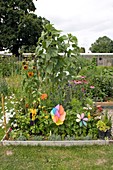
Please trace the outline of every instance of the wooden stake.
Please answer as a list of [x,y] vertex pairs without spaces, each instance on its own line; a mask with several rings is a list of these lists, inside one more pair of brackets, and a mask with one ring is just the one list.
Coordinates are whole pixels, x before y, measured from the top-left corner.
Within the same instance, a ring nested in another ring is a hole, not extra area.
[[7,131],[6,120],[6,115],[4,107],[4,96],[3,93],[1,97],[2,99],[2,108],[4,121],[4,125],[6,140],[8,137]]

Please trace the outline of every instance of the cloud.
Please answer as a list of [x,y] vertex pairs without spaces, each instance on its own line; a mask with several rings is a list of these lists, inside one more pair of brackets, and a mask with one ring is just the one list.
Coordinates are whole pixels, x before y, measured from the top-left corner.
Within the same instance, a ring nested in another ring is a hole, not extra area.
[[37,9],[36,11],[36,15],[44,17],[49,20],[53,25],[54,23],[55,28],[63,31],[63,33],[71,33],[77,37],[78,38],[78,42],[80,46],[85,46],[87,50],[94,41],[100,37],[105,35],[113,39],[113,30],[112,32],[113,24],[113,0],[37,0],[39,1],[34,1]]

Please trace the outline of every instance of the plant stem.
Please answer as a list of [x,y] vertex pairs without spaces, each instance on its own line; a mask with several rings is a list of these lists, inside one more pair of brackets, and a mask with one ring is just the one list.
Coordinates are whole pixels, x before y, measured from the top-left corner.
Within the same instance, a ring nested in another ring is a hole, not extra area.
[[2,108],[4,120],[4,126],[6,138],[8,137],[7,133],[6,120],[6,115],[4,107],[4,95],[3,94],[1,95],[2,101]]

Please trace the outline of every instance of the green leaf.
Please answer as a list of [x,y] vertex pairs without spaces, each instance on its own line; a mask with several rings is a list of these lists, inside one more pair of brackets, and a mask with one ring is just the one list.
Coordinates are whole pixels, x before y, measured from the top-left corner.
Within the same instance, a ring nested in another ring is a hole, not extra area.
[[62,35],[64,36],[60,36],[58,40],[62,41],[61,42],[68,39],[66,35]]
[[54,64],[50,63],[47,68],[46,71],[47,73],[51,74],[53,70],[53,65]]
[[51,57],[51,55],[47,53],[46,56],[46,61],[49,61]]

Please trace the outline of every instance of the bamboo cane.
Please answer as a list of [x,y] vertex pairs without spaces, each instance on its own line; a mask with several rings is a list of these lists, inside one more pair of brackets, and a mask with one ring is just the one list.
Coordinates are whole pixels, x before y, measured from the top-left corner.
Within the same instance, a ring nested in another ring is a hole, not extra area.
[[4,105],[4,95],[3,94],[1,95],[2,101],[2,108],[4,121],[4,125],[6,140],[8,137],[7,131],[6,120],[6,115]]

